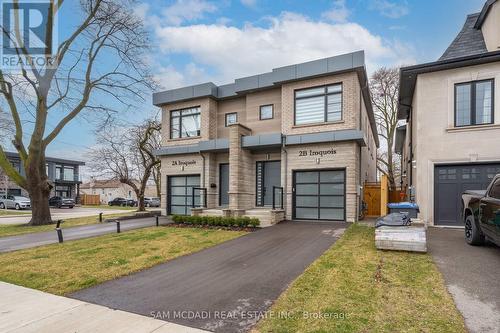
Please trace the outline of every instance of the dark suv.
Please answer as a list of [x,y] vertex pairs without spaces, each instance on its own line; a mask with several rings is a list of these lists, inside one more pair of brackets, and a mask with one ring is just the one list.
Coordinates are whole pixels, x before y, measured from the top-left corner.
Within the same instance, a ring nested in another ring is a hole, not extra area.
[[65,207],[71,208],[71,209],[75,206],[75,202],[73,199],[69,198],[64,198],[59,196],[55,196],[49,199],[49,206],[60,208]]
[[136,204],[135,200],[122,198],[120,197],[118,197],[108,202],[109,207],[110,206],[128,206],[132,207],[136,206]]

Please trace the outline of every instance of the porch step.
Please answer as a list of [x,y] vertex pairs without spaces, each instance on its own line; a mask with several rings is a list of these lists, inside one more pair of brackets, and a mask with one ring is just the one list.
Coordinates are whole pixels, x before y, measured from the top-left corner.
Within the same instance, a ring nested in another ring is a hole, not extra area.
[[220,209],[204,209],[201,214],[201,215],[208,216],[222,216],[222,210]]

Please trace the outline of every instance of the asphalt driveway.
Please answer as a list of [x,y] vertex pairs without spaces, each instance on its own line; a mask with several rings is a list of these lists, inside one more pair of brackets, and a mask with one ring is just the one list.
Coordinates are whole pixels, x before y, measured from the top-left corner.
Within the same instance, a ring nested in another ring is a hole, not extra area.
[[244,332],[249,330],[260,318],[273,302],[297,276],[336,241],[344,231],[347,224],[339,223],[287,222],[255,232],[194,254],[182,257],[141,272],[73,293],[70,297],[89,302],[185,325],[218,332]]
[[465,242],[462,229],[428,228],[428,239],[429,251],[444,277],[447,287],[453,298],[458,309],[464,317],[467,328],[473,333],[498,333],[500,325],[500,248],[490,245],[478,247],[469,245]]

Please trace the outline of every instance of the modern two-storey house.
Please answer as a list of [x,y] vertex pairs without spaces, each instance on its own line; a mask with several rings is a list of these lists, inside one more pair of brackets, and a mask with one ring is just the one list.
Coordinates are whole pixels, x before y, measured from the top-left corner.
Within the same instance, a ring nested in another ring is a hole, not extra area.
[[208,83],[155,93],[152,102],[162,108],[162,148],[156,152],[161,158],[161,168],[164,185],[161,199],[163,214],[191,214],[259,217],[263,225],[272,224],[284,219],[356,221],[359,215],[364,181],[376,181],[376,152],[378,141],[365,68],[364,51],[274,69],[268,73],[236,79],[234,83],[218,86]]
[[412,197],[420,206],[420,218],[430,224],[449,226],[463,226],[461,219],[461,192],[470,189],[485,189],[493,177],[500,172],[500,109],[496,106],[499,99],[500,65],[500,2],[488,0],[480,13],[468,15],[465,24],[457,36],[438,61],[400,69],[400,82],[399,119],[407,119],[407,125],[397,129],[396,148],[403,156],[403,166],[409,191]]
[[[47,157],[46,160],[46,169],[47,175],[53,186],[51,196],[60,196],[66,198],[72,198],[77,199],[79,196],[79,187],[81,183],[79,169],[79,167],[85,165],[85,162],[57,158]],[[0,179],[0,193],[7,191],[7,194],[22,196],[28,196],[27,192],[5,176],[3,176],[4,179]],[[13,166],[24,176],[25,174],[23,165],[18,153],[10,152],[6,152],[6,155]]]

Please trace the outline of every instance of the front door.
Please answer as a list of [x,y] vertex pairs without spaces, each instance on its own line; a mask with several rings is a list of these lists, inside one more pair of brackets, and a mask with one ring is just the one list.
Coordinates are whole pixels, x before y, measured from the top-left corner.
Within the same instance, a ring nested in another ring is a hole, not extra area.
[[281,161],[258,161],[256,168],[256,206],[272,206],[273,200],[273,187],[281,187]]
[[229,204],[229,193],[228,195],[229,189],[229,164],[220,164],[219,169],[219,206],[228,206]]

